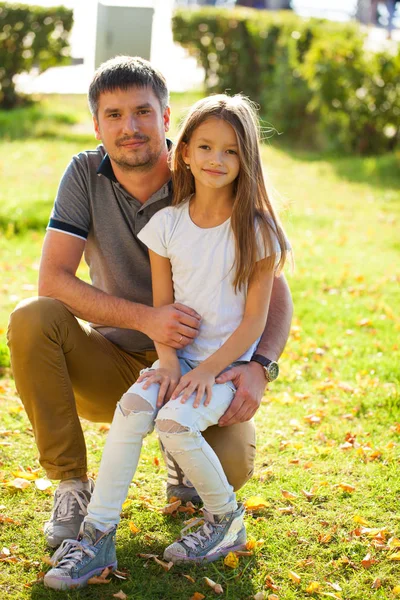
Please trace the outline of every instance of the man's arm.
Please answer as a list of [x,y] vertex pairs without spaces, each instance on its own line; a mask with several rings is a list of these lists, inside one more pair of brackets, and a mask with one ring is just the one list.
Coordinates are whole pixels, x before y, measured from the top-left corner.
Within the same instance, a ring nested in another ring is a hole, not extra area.
[[[219,422],[219,426],[227,426],[235,423],[244,422],[252,418],[260,405],[266,384],[265,374],[262,366],[255,362],[250,362],[249,364],[235,367],[227,371],[217,378],[217,383],[223,383],[229,380],[233,381],[237,389],[235,397],[226,413],[222,416]],[[289,336],[293,310],[293,304],[289,288],[285,278],[283,275],[274,279],[266,326],[256,352],[272,360],[278,360],[283,351]]]
[[155,341],[177,348],[182,348],[196,337],[199,325],[199,317],[196,312],[189,308],[179,304],[154,308],[110,295],[81,280],[75,275],[84,251],[85,241],[77,237],[51,230],[47,232],[43,247],[39,275],[39,295],[51,297],[60,300],[74,315],[85,320],[113,327],[132,329],[143,332]]

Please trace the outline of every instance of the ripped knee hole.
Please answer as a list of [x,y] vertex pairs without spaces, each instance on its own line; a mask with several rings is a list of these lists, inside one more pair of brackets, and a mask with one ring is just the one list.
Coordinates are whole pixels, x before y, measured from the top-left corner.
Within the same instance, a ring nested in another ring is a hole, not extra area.
[[125,416],[129,415],[132,412],[153,412],[153,408],[151,404],[144,398],[134,393],[126,392],[122,397],[119,404],[122,411]]
[[161,419],[157,421],[157,431],[165,433],[181,433],[190,431],[189,427],[185,427],[178,423],[170,419]]

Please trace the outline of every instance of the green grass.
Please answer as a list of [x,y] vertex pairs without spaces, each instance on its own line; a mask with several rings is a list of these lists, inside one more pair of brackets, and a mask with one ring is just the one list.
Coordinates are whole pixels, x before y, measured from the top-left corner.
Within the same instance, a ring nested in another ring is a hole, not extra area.
[[[263,150],[264,164],[283,208],[282,217],[295,250],[296,270],[288,276],[296,307],[291,337],[281,361],[281,378],[269,389],[256,416],[258,447],[255,475],[239,494],[242,501],[257,494],[270,504],[265,510],[245,517],[250,539],[263,540],[251,557],[240,557],[239,568],[231,570],[220,562],[197,568],[175,567],[167,574],[159,566],[138,557],[137,553],[158,553],[180,533],[184,516],[168,517],[149,509],[149,503],[160,509],[164,504],[165,468],[154,463],[160,455],[154,434],[146,440],[142,462],[128,495],[132,501],[123,514],[117,548],[120,567],[129,570],[129,579],[62,595],[45,590],[41,582],[30,585],[47,566],[40,561],[47,552],[40,529],[52,506],[51,493],[41,492],[32,485],[22,492],[0,487],[0,513],[23,524],[0,523],[1,547],[9,548],[16,563],[0,562],[0,587],[5,598],[45,600],[58,598],[108,600],[121,588],[131,599],[189,600],[196,590],[209,598],[216,596],[203,582],[204,575],[224,585],[224,599],[250,600],[256,592],[276,593],[281,600],[330,597],[306,593],[311,580],[321,582],[320,592],[337,594],[344,600],[392,600],[400,583],[398,563],[388,559],[396,550],[387,549],[390,536],[400,537],[398,502],[400,494],[399,462],[400,458],[399,359],[400,305],[399,228],[400,206],[398,155],[364,158],[324,156],[287,150],[278,138]],[[17,300],[34,294],[43,231],[59,178],[71,154],[93,144],[86,133],[75,139],[60,136],[0,142],[0,157],[8,181],[7,192],[2,187],[0,251],[1,261],[0,364],[6,365],[5,334],[7,316]],[[30,425],[15,394],[10,374],[6,371],[0,385],[4,398],[0,406],[1,429],[0,438],[0,481],[9,482],[18,468],[39,467]],[[91,471],[96,475],[105,434],[98,425],[84,423]],[[383,545],[359,531],[354,517],[365,519],[371,527],[386,530]],[[77,106],[57,98],[48,105],[56,113],[63,102],[66,113],[82,114]],[[174,114],[192,102],[193,97],[174,98]],[[360,561],[369,553],[376,562],[365,568]],[[135,537],[128,529],[131,520],[141,529]],[[302,578],[297,586],[287,572],[294,571]],[[280,589],[275,592],[267,587],[268,575]],[[78,119],[81,129],[88,128],[86,116]],[[382,586],[376,589],[371,586],[379,577]],[[192,584],[182,574],[190,574],[196,581]],[[18,207],[22,213],[10,224]],[[340,484],[354,486],[348,493]],[[296,495],[287,499],[282,489]],[[340,585],[341,593],[328,584]],[[302,490],[312,493],[308,500]]]

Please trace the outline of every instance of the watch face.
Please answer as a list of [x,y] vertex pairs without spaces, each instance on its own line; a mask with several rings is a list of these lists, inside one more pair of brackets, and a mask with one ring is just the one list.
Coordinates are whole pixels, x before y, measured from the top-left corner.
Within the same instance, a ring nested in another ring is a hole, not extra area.
[[279,373],[279,367],[277,362],[271,362],[268,366],[267,368],[270,381],[272,381],[276,379],[278,377]]

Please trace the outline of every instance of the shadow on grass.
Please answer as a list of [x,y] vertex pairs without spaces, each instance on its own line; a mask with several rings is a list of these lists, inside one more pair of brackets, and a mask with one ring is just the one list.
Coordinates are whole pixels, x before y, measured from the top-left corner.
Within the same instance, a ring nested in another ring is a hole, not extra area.
[[376,187],[398,190],[400,186],[400,151],[395,152],[388,154],[373,156],[363,156],[343,155],[339,156],[336,154],[326,153],[309,150],[293,149],[286,143],[279,148],[293,160],[309,163],[328,162],[333,168],[338,177],[353,183],[367,184]]

